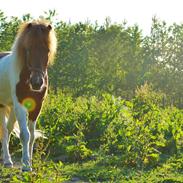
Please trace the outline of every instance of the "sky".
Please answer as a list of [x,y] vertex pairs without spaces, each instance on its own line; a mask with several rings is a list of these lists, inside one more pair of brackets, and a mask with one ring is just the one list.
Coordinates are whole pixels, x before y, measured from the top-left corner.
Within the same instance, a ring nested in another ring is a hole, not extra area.
[[6,16],[16,16],[20,17],[24,14],[30,13],[34,18],[38,18],[39,16],[44,14],[44,11],[52,10],[56,10],[57,14],[57,19],[73,23],[81,21],[84,22],[90,20],[93,24],[96,20],[99,24],[103,24],[106,17],[110,17],[113,23],[121,23],[125,20],[127,21],[127,25],[131,25],[138,24],[145,34],[149,34],[152,21],[152,17],[155,16],[160,19],[165,21],[170,24],[174,22],[179,23],[183,23],[183,0],[0,0],[0,10],[4,12]]

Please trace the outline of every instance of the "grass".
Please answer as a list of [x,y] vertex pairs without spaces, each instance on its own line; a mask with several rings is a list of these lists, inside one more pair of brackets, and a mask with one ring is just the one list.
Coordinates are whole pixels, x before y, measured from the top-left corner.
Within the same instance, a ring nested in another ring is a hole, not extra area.
[[32,183],[45,183],[49,182],[56,183],[67,182],[67,181],[77,177],[80,181],[78,182],[100,182],[133,183],[183,183],[183,156],[179,157],[172,157],[162,164],[156,167],[152,168],[141,168],[129,167],[121,165],[119,161],[118,157],[113,158],[108,157],[98,158],[94,160],[90,160],[82,163],[66,163],[64,164],[61,162],[56,163],[52,161],[43,161],[36,157],[33,167],[34,171],[22,173],[19,169],[15,168],[11,169],[0,167],[0,182],[7,183],[5,182],[19,183],[23,182]]
[[163,164],[156,167],[150,169],[146,168],[140,169],[132,167],[127,167],[120,165],[119,166],[120,162],[116,162],[116,167],[114,161],[111,165],[107,162],[111,160],[106,160],[103,162],[101,162],[102,160],[89,161],[82,164],[70,164],[63,166],[63,171],[65,175],[69,174],[72,177],[76,177],[76,176],[85,181],[94,182],[116,182],[127,183],[125,182],[132,183],[152,183],[150,182],[159,183],[172,183],[174,182],[179,183],[183,182],[183,159],[181,158],[177,158],[177,159],[174,157]]

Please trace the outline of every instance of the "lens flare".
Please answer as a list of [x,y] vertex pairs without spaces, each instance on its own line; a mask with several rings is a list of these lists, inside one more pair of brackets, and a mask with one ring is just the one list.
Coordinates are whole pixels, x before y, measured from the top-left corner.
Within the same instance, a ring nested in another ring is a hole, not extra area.
[[27,112],[31,112],[34,111],[36,107],[36,103],[34,99],[29,97],[25,98],[22,102],[22,105],[29,111]]

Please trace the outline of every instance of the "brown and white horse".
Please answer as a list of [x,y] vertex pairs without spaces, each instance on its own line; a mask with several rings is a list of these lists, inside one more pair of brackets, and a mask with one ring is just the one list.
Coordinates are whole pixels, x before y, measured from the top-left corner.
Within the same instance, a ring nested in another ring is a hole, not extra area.
[[20,132],[19,136],[22,144],[22,171],[32,171],[31,165],[33,146],[36,135],[35,131],[36,121],[40,113],[43,101],[47,93],[48,85],[48,79],[47,68],[49,64],[53,62],[53,59],[56,52],[56,38],[55,33],[51,25],[44,21],[34,21],[30,23],[25,23],[21,26],[14,43],[11,52],[1,53],[0,56],[0,138],[2,142],[3,162],[5,167],[12,167],[13,165],[9,151],[9,141],[11,133],[15,128],[17,120]]

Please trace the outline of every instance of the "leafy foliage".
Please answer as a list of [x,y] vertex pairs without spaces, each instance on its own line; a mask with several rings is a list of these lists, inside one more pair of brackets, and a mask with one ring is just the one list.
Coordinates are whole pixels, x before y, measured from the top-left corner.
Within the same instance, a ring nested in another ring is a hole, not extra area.
[[159,106],[160,96],[152,91],[151,88],[146,85],[139,90],[132,102],[126,101],[107,94],[103,95],[101,99],[94,97],[79,97],[74,100],[71,96],[67,96],[63,94],[55,96],[50,94],[50,96],[41,117],[41,125],[45,126],[50,143],[51,155],[55,152],[68,156],[68,161],[76,161],[91,158],[95,155],[95,151],[100,150],[101,153],[108,155],[116,155],[121,157],[121,164],[140,167],[147,166],[153,166],[163,161],[164,157],[173,155],[182,152],[182,139],[183,127],[181,122],[183,119],[183,115],[182,111],[175,108],[163,108]]

